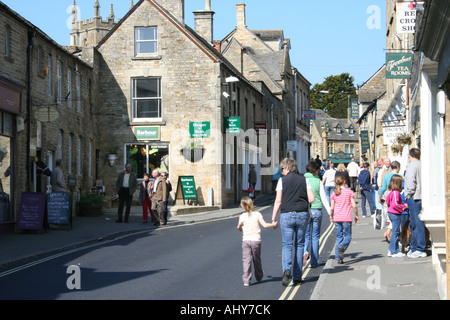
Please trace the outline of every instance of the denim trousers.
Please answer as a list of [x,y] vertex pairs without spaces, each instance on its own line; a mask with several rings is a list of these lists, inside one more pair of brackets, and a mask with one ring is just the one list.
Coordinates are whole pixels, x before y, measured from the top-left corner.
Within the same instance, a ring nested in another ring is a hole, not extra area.
[[391,221],[392,225],[392,230],[390,242],[389,246],[389,250],[391,254],[395,254],[399,252],[398,237],[399,237],[402,218],[402,214],[398,214],[388,213],[390,221]]
[[[322,209],[311,209],[311,217],[310,221],[307,226],[305,240],[304,252],[311,252],[311,257],[310,266],[318,266],[319,262],[319,244],[321,227],[322,219]],[[309,246],[311,242],[311,251],[309,251]]]
[[335,187],[333,186],[325,186],[324,188],[327,199],[329,204],[331,205],[331,200],[330,198],[335,189]]
[[352,222],[335,222],[336,237],[335,254],[335,259],[338,259],[339,256],[339,252],[338,247],[341,246],[344,248],[344,252],[347,249],[351,241],[352,237]]
[[426,240],[425,227],[423,221],[419,217],[422,208],[422,204],[421,200],[415,200],[411,197],[407,202],[410,215],[410,225],[412,234],[411,241],[411,252],[417,251],[424,252],[426,251]]
[[367,215],[366,206],[366,199],[369,204],[370,210],[370,211],[372,215],[374,214],[376,209],[373,200],[371,192],[371,190],[368,190],[364,189],[362,190],[361,191],[361,205],[363,216],[365,216]]
[[242,254],[243,270],[243,274],[242,279],[245,284],[250,284],[252,279],[252,263],[255,271],[255,278],[257,282],[261,281],[263,277],[263,272],[261,258],[261,241],[250,241],[244,240],[242,243]]
[[304,252],[305,236],[306,230],[309,220],[309,212],[290,212],[288,213],[281,213],[280,224],[282,235],[282,262],[283,274],[285,270],[291,270],[293,280],[301,280],[302,274],[303,250]]

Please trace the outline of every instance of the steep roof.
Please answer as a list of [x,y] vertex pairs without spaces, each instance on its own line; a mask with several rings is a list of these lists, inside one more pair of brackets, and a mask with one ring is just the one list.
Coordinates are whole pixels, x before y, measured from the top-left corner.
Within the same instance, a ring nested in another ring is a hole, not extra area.
[[380,98],[386,91],[386,78],[385,74],[386,70],[384,64],[374,75],[359,88],[358,93],[358,98],[360,103],[370,103],[374,100]]

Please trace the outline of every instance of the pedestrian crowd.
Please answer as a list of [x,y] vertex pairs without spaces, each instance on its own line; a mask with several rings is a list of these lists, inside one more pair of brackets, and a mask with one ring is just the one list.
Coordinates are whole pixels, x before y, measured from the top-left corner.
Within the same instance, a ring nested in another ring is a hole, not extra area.
[[[139,183],[139,201],[142,205],[143,211],[143,223],[149,223],[149,213],[150,211],[151,222],[156,226],[162,226],[167,224],[168,212],[167,200],[168,200],[170,191],[172,191],[172,187],[167,172],[156,169],[152,171],[152,179],[151,181],[148,173],[144,173],[143,177],[143,181]],[[135,173],[133,172],[130,164],[126,164],[124,171],[119,174],[116,183],[116,188],[118,193],[119,199],[118,216],[117,223],[128,222],[131,209],[133,195],[138,187],[138,181]],[[123,218],[124,205],[125,207],[125,217]]]
[[[252,277],[251,268],[253,261],[256,281],[262,281],[261,242],[260,225],[266,228],[280,228],[282,237],[282,283],[285,287],[292,281],[294,285],[302,282],[302,268],[310,258],[310,265],[313,269],[319,265],[319,239],[323,212],[328,213],[336,231],[335,258],[339,264],[344,263],[344,254],[352,240],[352,223],[360,222],[355,197],[360,194],[362,218],[372,217],[375,230],[387,228],[383,236],[389,244],[387,252],[387,257],[398,258],[406,256],[410,258],[419,258],[427,256],[426,248],[427,244],[425,227],[419,216],[421,209],[421,174],[420,149],[414,148],[409,151],[409,162],[403,175],[400,174],[400,163],[396,161],[391,162],[389,158],[380,158],[371,165],[366,162],[356,163],[354,158],[346,167],[341,162],[335,170],[334,163],[323,164],[318,157],[309,161],[305,174],[299,173],[296,161],[288,158],[281,161],[272,178],[273,190],[276,194],[272,216],[272,223],[266,223],[259,212],[253,212],[253,202],[247,198],[242,198],[241,207],[246,211],[240,217],[238,227],[243,233],[242,253],[244,286],[250,285]],[[366,208],[366,201],[369,205],[370,214]]]

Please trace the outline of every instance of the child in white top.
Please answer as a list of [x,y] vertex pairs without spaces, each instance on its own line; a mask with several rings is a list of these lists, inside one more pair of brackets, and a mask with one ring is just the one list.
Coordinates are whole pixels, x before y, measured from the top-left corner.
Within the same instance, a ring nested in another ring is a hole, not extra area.
[[261,259],[261,234],[260,225],[266,228],[276,228],[278,222],[270,223],[266,223],[260,212],[253,212],[253,201],[247,197],[241,199],[241,206],[246,212],[239,217],[239,222],[237,228],[239,231],[243,231],[242,246],[243,278],[244,286],[249,286],[252,278],[252,260],[255,270],[255,278],[257,282],[261,281],[263,277],[263,273]]

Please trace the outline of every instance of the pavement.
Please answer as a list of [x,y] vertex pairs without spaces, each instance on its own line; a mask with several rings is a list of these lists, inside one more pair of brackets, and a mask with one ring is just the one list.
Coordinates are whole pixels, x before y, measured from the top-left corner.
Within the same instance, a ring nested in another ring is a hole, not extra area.
[[[406,257],[400,258],[391,258],[387,257],[388,244],[383,237],[384,230],[374,230],[371,218],[361,218],[360,223],[353,225],[352,235],[353,239],[345,254],[344,264],[337,264],[333,251],[325,264],[310,300],[439,300],[436,278],[430,255],[425,258],[411,259]],[[24,262],[32,258],[39,258],[60,251],[130,233],[157,228],[150,224],[142,224],[142,207],[132,207],[129,223],[115,223],[117,208],[104,209],[102,217],[82,217],[74,216],[71,229],[53,227],[42,233],[32,232],[16,233],[0,236],[0,270],[18,262]],[[243,212],[238,206],[206,212],[173,216],[169,217],[168,226],[174,226],[237,216]],[[262,195],[255,200],[255,208],[273,205],[274,195]],[[333,230],[330,234],[330,239],[334,241],[335,234]]]

